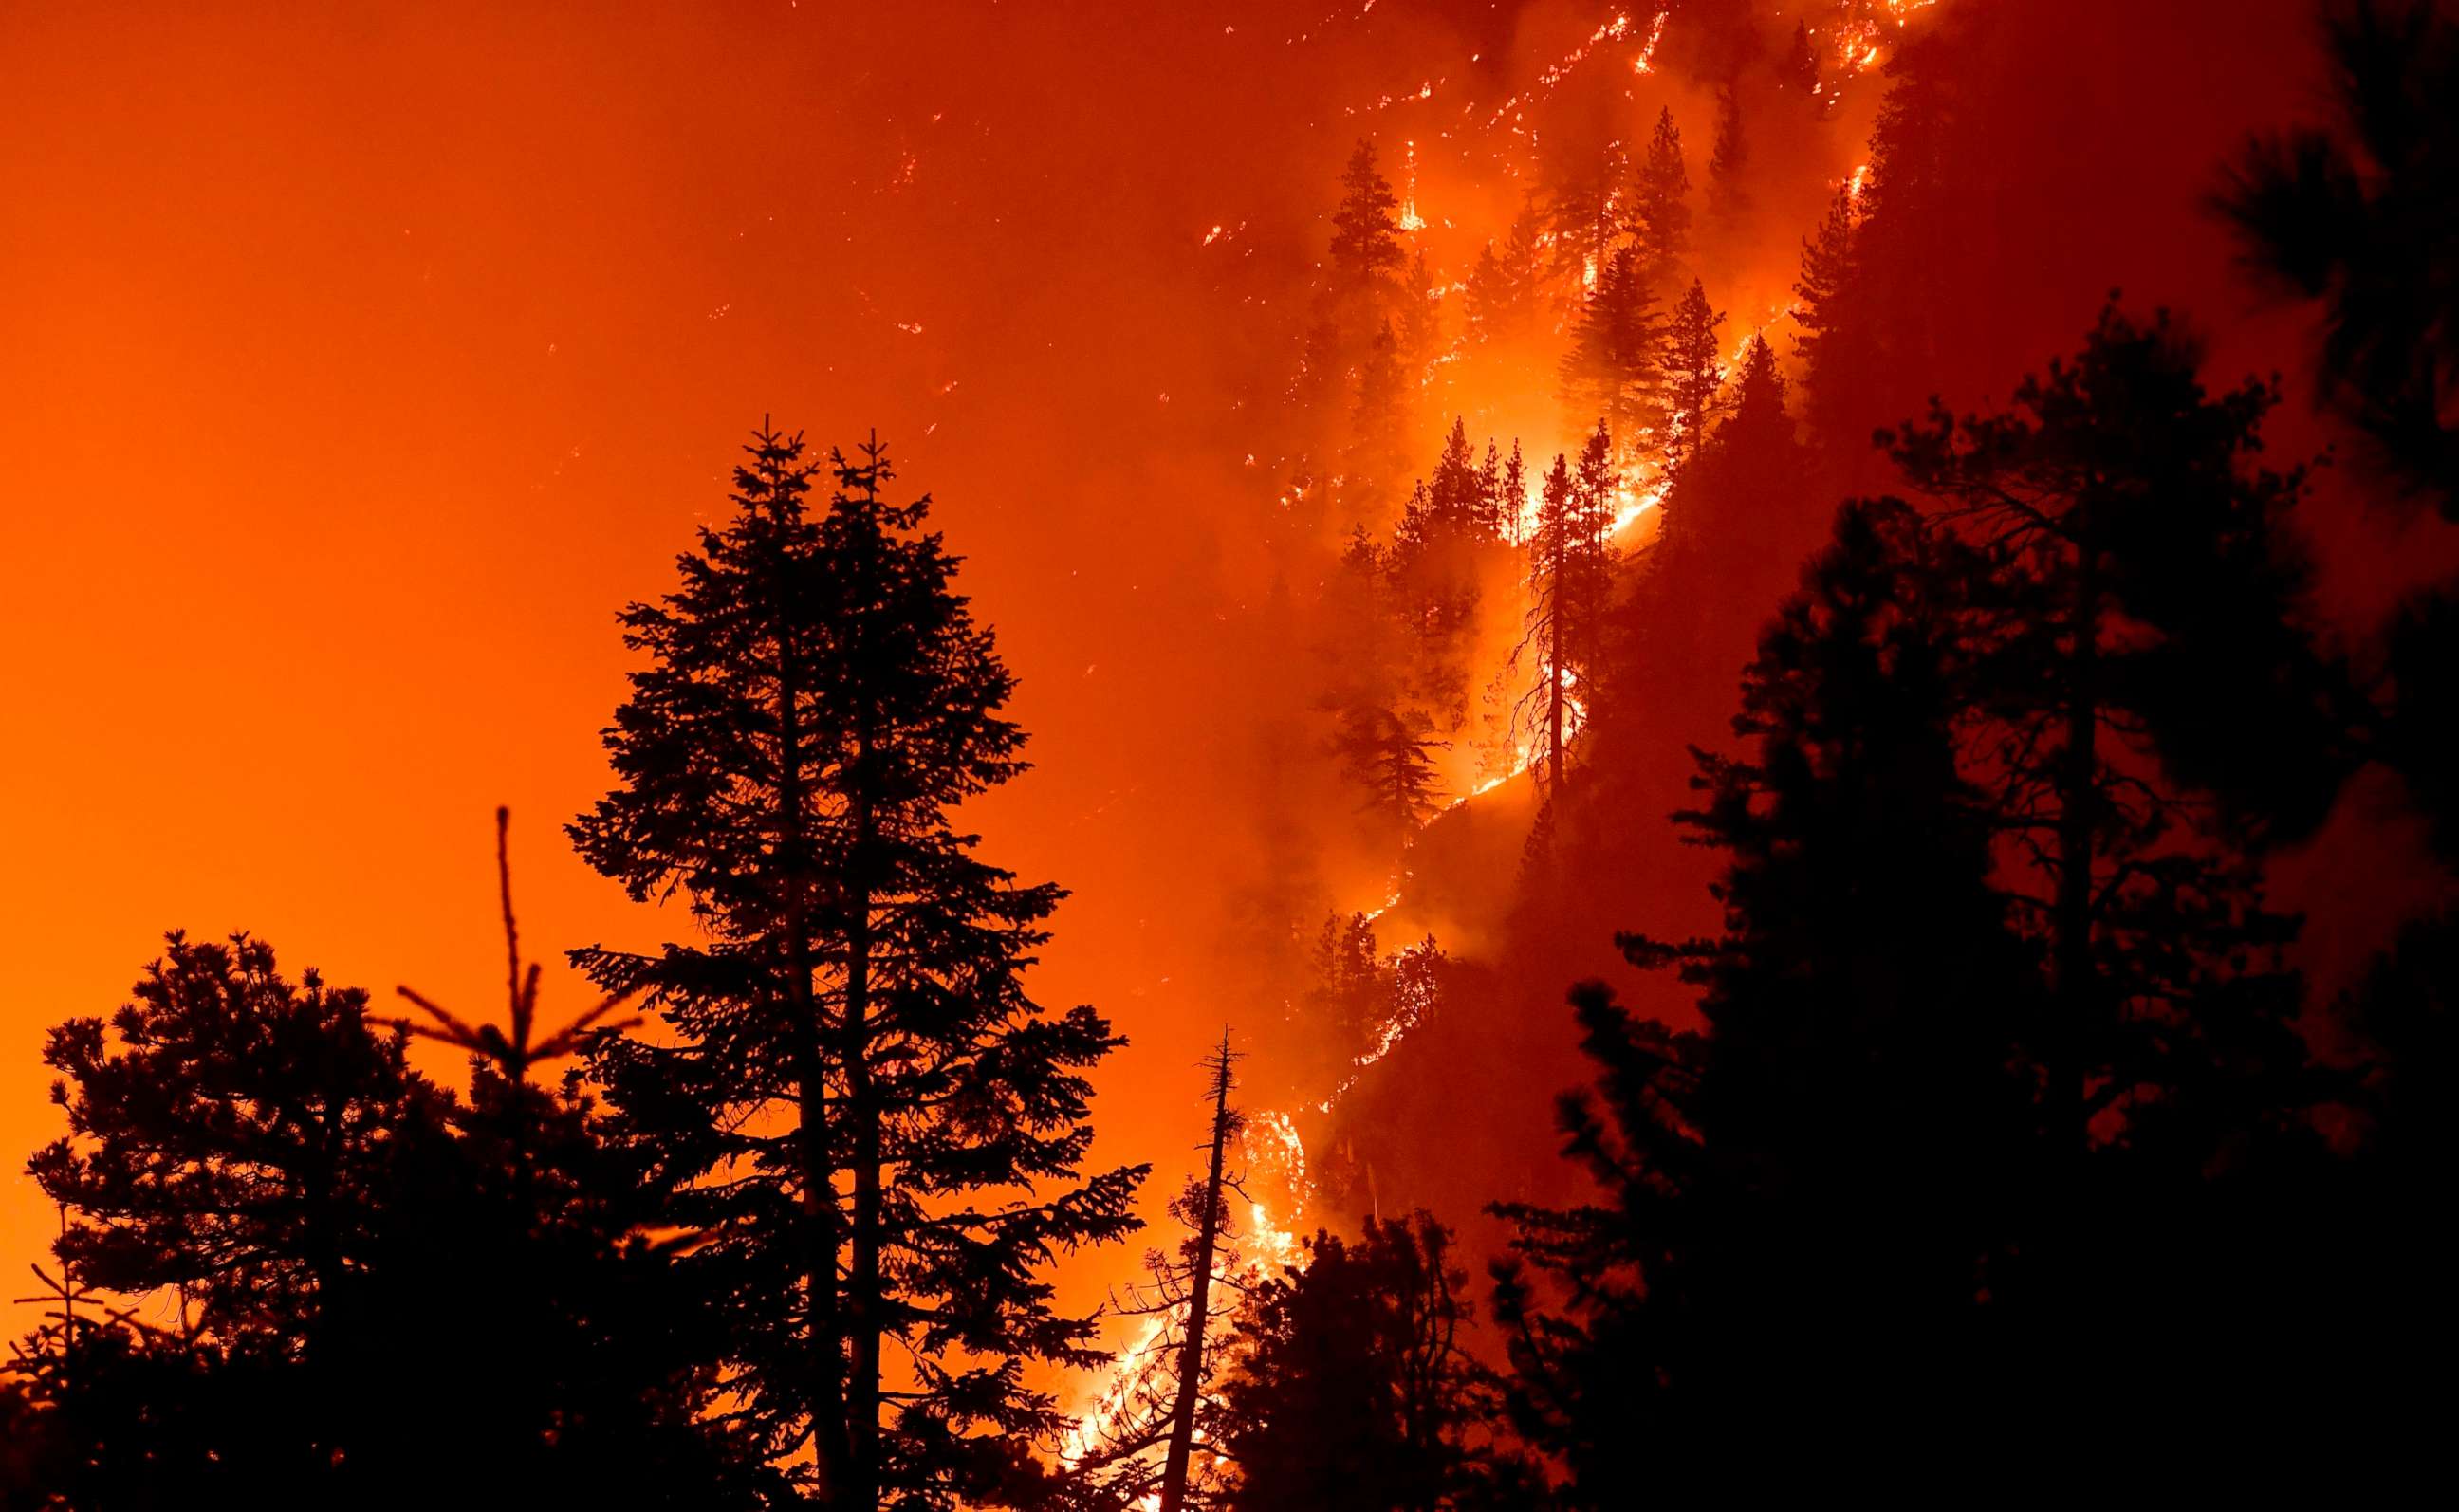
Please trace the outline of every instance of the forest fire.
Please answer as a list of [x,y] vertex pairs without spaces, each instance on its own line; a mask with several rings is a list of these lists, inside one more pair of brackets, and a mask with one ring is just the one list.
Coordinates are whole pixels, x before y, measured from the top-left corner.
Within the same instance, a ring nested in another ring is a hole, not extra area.
[[[23,1159],[0,1195],[0,1262],[32,1273],[0,1366],[0,1507],[684,1505],[715,1512],[1598,1512],[1669,1499],[1834,1495],[1944,1477],[1984,1498],[2067,1462],[2123,1463],[2212,1497],[2330,1454],[2333,1501],[2383,1500],[2439,1447],[2434,1404],[2405,1385],[2448,1352],[2450,1005],[2459,999],[2459,481],[2452,418],[2459,15],[2446,0],[1261,0],[1224,7],[1018,6],[424,9],[380,0],[311,26],[269,9],[0,11],[0,129],[9,133],[0,494],[12,502],[9,916],[24,934],[0,983],[0,1123]],[[546,1035],[539,1001],[599,1005]]]

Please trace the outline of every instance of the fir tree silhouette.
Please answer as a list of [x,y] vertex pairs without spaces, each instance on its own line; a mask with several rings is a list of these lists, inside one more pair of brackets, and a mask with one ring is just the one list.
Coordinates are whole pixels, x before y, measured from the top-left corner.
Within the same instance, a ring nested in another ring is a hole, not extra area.
[[1025,1444],[1057,1431],[1056,1400],[1023,1375],[1029,1363],[1093,1364],[1089,1319],[1060,1314],[1039,1268],[1058,1250],[1124,1236],[1143,1166],[1079,1175],[1090,1133],[1086,1071],[1121,1040],[1089,1007],[1050,1016],[1026,998],[1019,981],[1061,892],[982,862],[952,815],[961,801],[1018,774],[1024,733],[1001,713],[1014,682],[952,580],[956,561],[924,525],[929,501],[891,502],[888,455],[875,440],[830,461],[834,490],[824,510],[805,507],[813,470],[799,439],[763,427],[735,475],[736,514],[680,559],[677,590],[624,613],[627,642],[648,656],[606,737],[619,787],[571,828],[581,855],[641,898],[682,892],[708,939],[645,956],[592,947],[574,958],[608,992],[639,991],[671,1034],[669,1041],[614,1040],[595,1059],[628,1146],[677,1186],[667,1223],[691,1234],[690,1268],[713,1308],[739,1322],[725,1354],[736,1421],[777,1461],[808,1450],[796,1472],[825,1505],[935,1505],[991,1494],[1026,1471]]

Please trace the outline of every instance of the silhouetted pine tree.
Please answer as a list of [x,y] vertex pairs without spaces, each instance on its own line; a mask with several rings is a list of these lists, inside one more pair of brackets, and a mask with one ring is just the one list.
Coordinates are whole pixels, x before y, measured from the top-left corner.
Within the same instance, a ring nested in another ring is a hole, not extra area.
[[1797,301],[1792,317],[1802,331],[1797,345],[1803,361],[1815,429],[1825,434],[1840,434],[1847,423],[1842,417],[1852,409],[1850,387],[1869,363],[1870,331],[1853,307],[1856,286],[1856,234],[1861,216],[1850,184],[1839,186],[1816,236],[1804,239],[1800,278],[1794,286]]
[[1389,839],[1401,840],[1436,811],[1440,796],[1434,753],[1450,746],[1426,713],[1413,704],[1393,704],[1344,708],[1335,740],[1348,777],[1360,792],[1359,808],[1380,820]]
[[[1515,1412],[1524,1431],[1570,1470],[1569,1504],[1603,1508],[1713,1482],[1743,1447],[1775,1431],[1809,1456],[1905,1417],[1950,1435],[1962,1380],[1934,1351],[1955,1326],[1976,1327],[1990,1257],[2003,1248],[2031,1134],[2029,1091],[2008,1051],[2025,1025],[2034,968],[1988,879],[1993,826],[1986,802],[1957,772],[1957,576],[1927,559],[1954,545],[1930,539],[1908,509],[1884,502],[1850,506],[1746,673],[1737,732],[1752,744],[1746,757],[1699,756],[1704,805],[1682,817],[1694,841],[1725,851],[1723,936],[1675,947],[1626,935],[1635,963],[1677,966],[1699,990],[1705,1033],[1677,1035],[1634,1018],[1595,983],[1573,992],[1599,1082],[1562,1104],[1567,1149],[1599,1182],[1599,1202],[1560,1212],[1507,1206],[1521,1263],[1501,1270],[1497,1314],[1512,1332]],[[1554,1308],[1525,1265],[1554,1281]]]
[[1704,448],[1714,417],[1722,407],[1719,398],[1725,376],[1717,329],[1726,317],[1712,308],[1696,279],[1676,306],[1668,326],[1661,362],[1665,380],[1665,398],[1671,414],[1665,448],[1665,469],[1669,478],[1679,479]]
[[[1467,661],[1479,603],[1481,578],[1499,537],[1493,527],[1492,494],[1500,486],[1500,475],[1482,471],[1467,440],[1464,421],[1457,419],[1437,465],[1404,510],[1388,557],[1394,607],[1410,668],[1409,694],[1443,734],[1456,734],[1466,718]],[[1495,462],[1489,446],[1488,467]]]
[[1646,439],[1653,435],[1664,418],[1664,376],[1661,364],[1662,330],[1650,286],[1642,276],[1637,255],[1627,247],[1612,256],[1587,299],[1573,326],[1571,344],[1558,364],[1559,396],[1569,418],[1584,430],[1602,423],[1625,460],[1634,456]]
[[1660,113],[1631,196],[1628,227],[1632,238],[1640,276],[1651,294],[1671,287],[1691,252],[1692,213],[1688,200],[1691,186],[1683,157],[1681,136],[1668,107]]
[[890,503],[883,449],[830,458],[836,489],[824,511],[805,508],[812,471],[800,439],[763,428],[735,474],[735,514],[679,559],[680,587],[623,614],[627,643],[648,657],[606,738],[620,786],[571,827],[582,856],[640,898],[683,893],[704,938],[645,956],[592,947],[574,957],[602,986],[640,989],[669,1031],[656,1043],[622,1041],[597,1061],[633,1147],[681,1189],[665,1222],[691,1236],[691,1267],[736,1329],[725,1352],[733,1417],[795,1471],[825,1504],[933,1506],[997,1498],[1060,1413],[1029,1366],[1094,1364],[1090,1320],[1059,1313],[1041,1269],[1058,1250],[1131,1232],[1139,1166],[1082,1177],[1091,1066],[1121,1041],[1089,1007],[1045,1015],[1019,982],[1061,893],[981,862],[952,816],[958,803],[1019,773],[1023,732],[1000,713],[1013,681],[952,581],[956,562],[923,526],[928,501]]
[[1530,335],[1539,309],[1541,270],[1537,242],[1537,214],[1532,204],[1517,214],[1500,248],[1491,238],[1482,248],[1466,282],[1464,296],[1468,339],[1482,344],[1511,343]]
[[1161,1512],[1179,1512],[1186,1503],[1198,1413],[1204,1403],[1208,1380],[1207,1334],[1217,1250],[1228,1213],[1224,1193],[1226,1150],[1243,1119],[1228,1102],[1233,1081],[1234,1060],[1226,1029],[1220,1047],[1207,1061],[1212,1104],[1207,1172],[1195,1218],[1181,1352],[1176,1377],[1176,1391],[1158,1503]]
[[1534,683],[1515,704],[1515,726],[1532,729],[1536,743],[1528,766],[1540,775],[1548,804],[1559,798],[1566,784],[1576,686],[1595,666],[1610,583],[1612,495],[1618,482],[1605,428],[1601,425],[1589,435],[1576,469],[1559,453],[1545,479],[1534,526],[1524,545],[1532,600],[1524,620],[1524,637],[1514,656],[1533,661]]
[[1228,1169],[1228,1152],[1244,1128],[1245,1115],[1228,1100],[1242,1055],[1231,1051],[1227,1028],[1220,1046],[1205,1058],[1206,1169],[1190,1175],[1168,1208],[1183,1231],[1174,1251],[1147,1250],[1145,1279],[1111,1303],[1121,1315],[1152,1319],[1140,1346],[1121,1358],[1124,1376],[1096,1407],[1093,1431],[1078,1443],[1049,1506],[1115,1509],[1142,1502],[1183,1509],[1217,1506],[1231,1470],[1221,1451],[1217,1404],[1230,1313],[1219,1301],[1226,1290],[1240,1287],[1248,1268],[1227,1196],[1240,1178]]
[[2263,908],[2252,866],[2208,811],[2215,794],[2246,825],[2301,830],[2317,821],[2343,766],[2338,678],[2312,643],[2304,559],[2289,520],[2303,476],[2258,467],[2260,419],[2277,395],[2259,382],[2210,399],[2196,377],[2199,353],[2162,318],[2143,328],[2106,309],[2079,356],[2018,386],[2008,411],[1955,419],[1943,410],[1890,439],[1905,477],[1935,499],[1941,520],[1987,543],[1987,587],[1977,591],[1976,640],[1990,647],[1972,712],[1992,754],[2003,824],[2040,879],[2016,889],[2048,943],[2056,1002],[2044,1052],[2047,1124],[2075,1156],[2103,1141],[2109,1121],[2163,1127],[2190,1143],[2172,1158],[2197,1164],[2300,1099],[2303,1050],[2287,1022],[2300,996],[2294,976],[2266,961],[2295,927]]
[[[1774,353],[1762,337],[1749,343],[1723,418],[1664,498],[1653,536],[1640,554],[1628,592],[1617,597],[1589,711],[1597,736],[1625,751],[1659,748],[1669,727],[1704,733],[1719,726],[1730,705],[1733,670],[1751,657],[1753,625],[1734,614],[1733,605],[1777,602],[1796,586],[1797,551],[1814,540],[1803,483],[1807,460],[1797,443]],[[1599,801],[1661,808],[1665,801],[1656,763],[1615,758],[1629,777],[1657,785]]]
[[1387,302],[1396,292],[1407,260],[1399,239],[1397,195],[1379,171],[1373,142],[1361,137],[1356,145],[1342,174],[1342,198],[1334,215],[1334,233],[1330,245],[1332,288],[1335,299],[1344,304],[1373,311],[1367,318],[1368,329],[1389,315]]
[[62,1331],[54,1362],[62,1444],[92,1504],[135,1504],[148,1483],[203,1498],[262,1497],[280,1504],[387,1503],[477,1491],[508,1504],[567,1493],[642,1504],[744,1505],[749,1484],[726,1466],[714,1424],[704,1431],[705,1320],[675,1287],[664,1254],[634,1238],[652,1214],[639,1170],[600,1144],[585,1100],[514,1084],[481,1061],[466,1105],[407,1067],[401,1032],[369,1017],[364,993],[284,978],[263,941],[196,944],[179,935],[112,1019],[72,1018],[53,1031],[47,1050],[71,1128],[28,1167],[71,1218],[56,1250],[68,1279],[119,1297],[165,1302],[151,1324],[125,1311],[104,1331]]
[[1349,479],[1348,498],[1360,515],[1375,512],[1408,477],[1407,436],[1414,388],[1404,368],[1395,329],[1387,321],[1372,337],[1359,370],[1352,411],[1351,439],[1346,464]]
[[1384,848],[1399,844],[1432,808],[1436,795],[1432,752],[1445,745],[1443,710],[1458,701],[1457,691],[1429,666],[1440,661],[1410,639],[1411,611],[1396,572],[1396,554],[1359,528],[1355,530],[1339,560],[1324,603],[1324,638],[1317,649],[1324,671],[1317,705],[1331,716],[1330,748],[1338,756],[1372,841]]
[[1587,120],[1575,121],[1540,139],[1536,202],[1548,242],[1545,280],[1573,309],[1602,277],[1622,228],[1622,200],[1628,156],[1621,141],[1612,136],[1611,116],[1600,115]]
[[[1949,178],[1949,147],[1959,127],[1959,85],[1947,60],[1918,43],[1900,53],[1890,71],[1893,82],[1871,133],[1869,164],[1856,209],[1851,281],[1841,317],[1861,326],[1844,345],[1854,347],[1860,367],[1839,375],[1843,386],[1860,388],[1863,401],[1838,437],[1858,449],[1868,425],[1891,416],[1885,406],[1919,402],[1921,375],[1935,371],[1942,346],[1940,331],[1952,315],[1938,294],[1936,268],[1952,254],[1971,196]],[[1827,402],[1814,397],[1815,411]]]
[[1224,1448],[1239,1468],[1229,1507],[1301,1511],[1368,1507],[1418,1512],[1495,1504],[1499,1487],[1514,1487],[1514,1466],[1496,1464],[1487,1438],[1499,1407],[1493,1387],[1461,1335],[1474,1325],[1474,1309],[1451,1257],[1451,1232],[1430,1216],[1419,1212],[1387,1222],[1370,1217],[1354,1244],[1321,1231],[1306,1242],[1307,1262],[1254,1285],[1239,1319],[1217,1422]]

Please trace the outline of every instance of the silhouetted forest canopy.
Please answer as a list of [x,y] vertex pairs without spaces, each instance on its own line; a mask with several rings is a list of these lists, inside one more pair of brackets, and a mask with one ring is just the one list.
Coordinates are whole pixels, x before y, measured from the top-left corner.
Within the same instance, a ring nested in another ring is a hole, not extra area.
[[[2044,227],[2127,204],[2040,205],[2018,172],[2066,160],[2075,121],[2126,102],[2046,105],[2023,74],[2062,20],[2050,0],[1694,0],[1657,10],[1440,20],[1488,88],[1444,119],[1510,172],[1463,189],[1466,146],[1350,108],[1304,165],[1303,214],[1206,266],[1216,413],[1172,468],[1225,475],[1260,592],[1207,631],[1236,650],[1208,735],[1235,874],[1187,867],[1187,888],[1121,906],[1202,916],[1215,940],[1165,1124],[1107,1115],[1158,1009],[1045,999],[1071,904],[997,817],[1037,781],[1014,650],[971,594],[996,568],[871,433],[831,446],[766,414],[613,625],[630,668],[602,728],[603,788],[575,815],[494,815],[504,1007],[328,981],[305,941],[168,933],[121,1002],[42,1003],[53,1134],[23,1166],[52,1218],[0,1374],[0,1508],[534,1506],[1303,1512],[1586,1512],[1770,1492],[2012,1500],[2048,1485],[2375,1496],[2430,1482],[2449,1413],[2459,882],[2459,15],[2434,0],[2345,0],[2315,12],[2303,62],[2330,87],[2172,189],[2238,264],[2193,311],[2131,297]],[[547,947],[594,995],[558,1004],[515,905],[520,856],[561,845],[629,902],[639,928]],[[2404,576],[2347,593],[2349,539],[2395,528]],[[2247,324],[2298,344],[2277,371],[2238,371]],[[2048,346],[2029,340],[2080,280],[2097,296]],[[1178,507],[1158,467],[1136,511]]]

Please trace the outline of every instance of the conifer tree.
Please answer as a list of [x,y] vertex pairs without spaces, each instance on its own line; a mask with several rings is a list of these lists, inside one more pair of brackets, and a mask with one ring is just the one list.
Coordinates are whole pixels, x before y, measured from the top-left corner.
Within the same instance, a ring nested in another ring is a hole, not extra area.
[[1617,485],[1609,440],[1602,424],[1588,436],[1576,468],[1559,453],[1545,478],[1534,528],[1525,545],[1533,600],[1525,618],[1525,635],[1516,654],[1534,658],[1536,682],[1516,704],[1516,720],[1525,718],[1538,738],[1531,768],[1541,774],[1549,802],[1561,794],[1566,781],[1575,686],[1595,664],[1609,581],[1612,494]]
[[2295,977],[2276,961],[2295,924],[2264,908],[2253,860],[2219,816],[2293,812],[2301,793],[2328,793],[2340,763],[2335,672],[2314,648],[2304,565],[2289,518],[2304,479],[2257,465],[2261,417],[2278,396],[2259,382],[2213,399],[2197,380],[2198,352],[2165,318],[2139,326],[2109,307],[2075,359],[2021,383],[2007,412],[1955,418],[1942,409],[1887,440],[1907,478],[1935,501],[1938,519],[1986,544],[1973,637],[1991,651],[1975,668],[1974,738],[1994,755],[2001,821],[2033,863],[2011,882],[2048,952],[2052,1012],[2040,1043],[2045,1127],[2069,1166],[2101,1144],[2111,1120],[2143,1122],[2131,1145],[2197,1168],[2228,1142],[2259,1135],[2231,1123],[2248,1106],[2296,1106],[2304,1056],[2288,1019],[2298,998]]
[[1538,148],[1541,187],[1537,198],[1550,252],[1545,271],[1545,279],[1574,309],[1601,279],[1622,229],[1622,202],[1628,156],[1620,140],[1609,136],[1610,123],[1601,120],[1541,137]]
[[725,1455],[725,1430],[703,1424],[704,1329],[660,1250],[637,1239],[654,1216],[637,1168],[606,1147],[585,1098],[514,1082],[492,1061],[476,1061],[467,1102],[409,1068],[401,1030],[369,1015],[364,992],[283,976],[265,941],[194,942],[177,934],[118,1013],[62,1022],[46,1047],[71,1130],[28,1165],[65,1217],[55,1252],[65,1285],[99,1293],[84,1318],[66,1306],[43,1370],[66,1477],[81,1505],[153,1504],[144,1487],[222,1502],[263,1497],[284,1505],[367,1504],[469,1493],[512,1504],[566,1494],[647,1504],[744,1505],[748,1485]]
[[1320,648],[1326,671],[1318,704],[1333,717],[1329,744],[1358,798],[1357,808],[1373,840],[1381,846],[1400,843],[1434,802],[1432,752],[1443,744],[1437,713],[1454,695],[1441,678],[1429,670],[1433,658],[1410,638],[1410,614],[1396,564],[1396,554],[1360,528],[1356,526],[1342,554],[1326,603],[1326,641]]
[[1860,211],[1850,184],[1839,186],[1816,236],[1804,239],[1800,278],[1794,286],[1797,299],[1793,317],[1802,333],[1797,340],[1816,424],[1825,430],[1840,428],[1831,419],[1846,409],[1851,386],[1859,381],[1868,365],[1869,328],[1861,313],[1852,306],[1857,288],[1857,234]]
[[1688,201],[1691,185],[1683,156],[1681,136],[1669,107],[1660,112],[1631,199],[1629,225],[1642,279],[1651,294],[1671,286],[1691,251],[1692,213]]
[[1226,1029],[1220,1046],[1206,1061],[1212,1104],[1206,1177],[1196,1199],[1194,1233],[1188,1255],[1188,1275],[1176,1389],[1158,1502],[1160,1512],[1179,1512],[1186,1505],[1198,1415],[1204,1401],[1208,1380],[1208,1328],[1210,1318],[1210,1292],[1228,1209],[1224,1195],[1226,1148],[1242,1124],[1244,1117],[1229,1103],[1235,1060]]
[[1359,368],[1353,408],[1347,471],[1363,514],[1396,492],[1408,473],[1406,436],[1414,389],[1401,359],[1398,336],[1388,320],[1374,334]]
[[1526,513],[1528,500],[1526,469],[1519,440],[1515,438],[1510,457],[1497,470],[1490,452],[1487,472],[1492,481],[1488,503],[1492,538],[1518,545],[1522,529],[1522,516]]
[[1701,284],[1695,279],[1673,311],[1667,334],[1663,361],[1666,399],[1672,415],[1666,446],[1666,471],[1670,477],[1679,479],[1704,448],[1713,417],[1722,407],[1718,397],[1726,375],[1716,330],[1726,317],[1710,306]]
[[1330,244],[1332,287],[1335,301],[1372,326],[1388,314],[1407,260],[1401,244],[1397,214],[1398,199],[1378,169],[1373,141],[1360,137],[1342,173],[1342,199],[1334,215],[1334,234]]
[[1779,370],[1773,348],[1762,334],[1754,334],[1744,347],[1741,364],[1734,383],[1734,401],[1728,417],[1715,434],[1736,448],[1753,450],[1793,439],[1793,425],[1787,410],[1787,384]]
[[1534,205],[1529,205],[1515,216],[1508,233],[1499,247],[1491,238],[1482,248],[1467,281],[1464,297],[1468,338],[1482,344],[1510,343],[1524,338],[1532,329],[1539,301],[1540,267]]
[[1450,746],[1438,729],[1430,713],[1412,704],[1364,704],[1343,709],[1335,740],[1348,778],[1359,792],[1359,809],[1377,820],[1377,828],[1387,841],[1400,842],[1437,810],[1439,798],[1435,753]]
[[1495,1392],[1462,1337],[1475,1320],[1446,1228],[1424,1212],[1386,1221],[1370,1216],[1355,1243],[1320,1231],[1307,1242],[1308,1263],[1256,1284],[1239,1321],[1220,1418],[1225,1447],[1241,1471],[1230,1507],[1310,1512],[1366,1506],[1418,1512],[1493,1503],[1490,1483],[1512,1473],[1490,1451]]
[[1457,418],[1431,477],[1418,489],[1403,513],[1390,554],[1395,606],[1403,622],[1404,636],[1421,668],[1419,692],[1438,704],[1456,695],[1461,670],[1457,663],[1473,624],[1479,595],[1479,571],[1482,549],[1492,541],[1487,516],[1488,483],[1468,442],[1463,419]]
[[1652,293],[1632,249],[1615,252],[1582,308],[1568,348],[1558,365],[1560,397],[1570,419],[1584,429],[1602,424],[1624,458],[1633,457],[1657,430],[1664,416],[1660,345],[1664,336]]
[[639,989],[667,1033],[610,1047],[597,1064],[631,1146],[682,1189],[664,1223],[689,1234],[699,1282],[736,1329],[725,1349],[733,1415],[826,1505],[940,1506],[995,1497],[1060,1415],[1028,1366],[1093,1364],[1090,1320],[1059,1313],[1040,1268],[1059,1250],[1126,1234],[1141,1166],[1079,1175],[1090,1131],[1086,1070],[1121,1041],[1089,1007],[1046,1015],[1020,984],[1061,892],[986,864],[952,818],[961,801],[1018,774],[1024,733],[1001,713],[1014,681],[952,581],[956,561],[924,526],[929,500],[892,503],[884,449],[830,456],[834,492],[815,513],[802,440],[763,427],[735,474],[735,514],[680,559],[677,590],[623,614],[627,643],[647,657],[606,738],[619,786],[570,829],[582,856],[640,899],[682,893],[704,937],[647,956],[591,947],[575,959],[601,986]]
[[1218,1507],[1231,1469],[1221,1451],[1217,1403],[1233,1311],[1218,1301],[1243,1285],[1253,1270],[1242,1251],[1228,1198],[1240,1178],[1228,1169],[1228,1150],[1243,1136],[1245,1114],[1228,1099],[1242,1054],[1230,1052],[1227,1028],[1222,1042],[1205,1057],[1206,1166],[1188,1176],[1167,1208],[1181,1233],[1170,1250],[1147,1250],[1143,1279],[1112,1297],[1111,1310],[1123,1317],[1145,1319],[1136,1342],[1120,1355],[1114,1383],[1065,1442],[1061,1470],[1041,1505],[1093,1512],[1170,1501],[1182,1508]]
[[1866,430],[1924,397],[1917,375],[1935,371],[1950,312],[1940,296],[1936,270],[1969,232],[1972,197],[1955,174],[1961,85],[1944,59],[1925,47],[1913,47],[1901,55],[1890,71],[1894,80],[1872,131],[1867,170],[1854,209],[1847,296],[1839,314],[1850,330],[1842,342],[1850,362],[1827,362],[1812,382],[1814,421],[1842,418],[1835,437],[1858,450]]
[[1728,225],[1749,208],[1750,199],[1745,180],[1750,154],[1743,115],[1736,91],[1729,84],[1719,94],[1717,124],[1710,165],[1709,199],[1713,215]]
[[1388,1012],[1393,984],[1392,972],[1380,955],[1373,919],[1363,913],[1328,914],[1313,947],[1310,982],[1302,1001],[1316,1039],[1333,1049],[1332,1065],[1344,1065],[1366,1047],[1372,1033]]
[[1712,1484],[1733,1454],[1774,1427],[1806,1446],[1840,1444],[1906,1412],[1940,1425],[1972,1384],[1930,1350],[1975,1316],[1986,1259],[2007,1243],[1993,1196],[2026,1170],[2030,1091],[2009,1057],[2028,1026],[2033,964],[1988,879],[1993,816],[1957,768],[1959,575],[1929,560],[1938,549],[1909,508],[1887,502],[1846,506],[1831,545],[1767,631],[1743,683],[1740,757],[1700,756],[1702,805],[1680,817],[1692,840],[1724,852],[1722,937],[1677,946],[1625,935],[1635,964],[1678,968],[1699,991],[1704,1032],[1679,1035],[1631,1014],[1595,982],[1572,993],[1597,1084],[1562,1104],[1566,1146],[1598,1183],[1598,1200],[1567,1210],[1503,1207],[1520,1231],[1495,1304],[1512,1337],[1514,1417],[1568,1469],[1567,1505],[1605,1508]]

